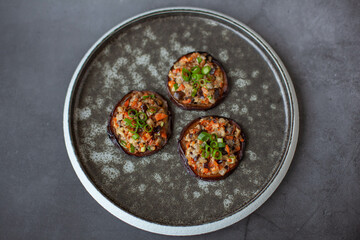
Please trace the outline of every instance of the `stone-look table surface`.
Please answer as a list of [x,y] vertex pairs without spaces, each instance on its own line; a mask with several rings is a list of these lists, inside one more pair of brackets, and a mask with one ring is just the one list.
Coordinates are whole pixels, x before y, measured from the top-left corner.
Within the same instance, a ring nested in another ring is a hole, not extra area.
[[154,234],[137,229],[117,219],[101,207],[87,192],[78,179],[69,161],[63,140],[62,117],[65,94],[72,75],[81,58],[94,42],[108,30],[120,22],[139,13],[161,7],[182,6],[202,7],[224,13],[241,21],[257,32],[273,47],[285,64],[292,78],[298,97],[300,112],[300,135],[296,153],[287,175],[279,187],[266,203],[248,217],[228,228],[204,235],[187,237],[193,239],[360,239],[360,137],[360,3],[356,1],[224,1],[220,4],[216,1],[132,1],[68,1],[64,2],[48,1],[14,1],[0,2],[0,103],[1,126],[0,163],[0,239],[171,239],[175,237]]

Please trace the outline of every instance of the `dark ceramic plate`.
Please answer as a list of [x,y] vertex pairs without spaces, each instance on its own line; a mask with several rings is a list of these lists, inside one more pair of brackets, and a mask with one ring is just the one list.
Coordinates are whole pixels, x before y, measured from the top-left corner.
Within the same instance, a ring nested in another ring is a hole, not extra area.
[[[295,150],[298,133],[298,113],[295,93],[290,79],[282,63],[272,49],[255,32],[236,20],[218,13],[202,9],[172,8],[157,10],[145,13],[128,20],[115,27],[98,40],[83,58],[74,74],[67,93],[64,111],[64,131],[66,145],[71,162],[82,183],[89,192],[103,207],[122,220],[136,227],[156,233],[172,235],[191,235],[209,232],[228,226],[242,219],[258,208],[274,191],[285,175]],[[158,153],[147,157],[139,158],[128,156],[115,147],[107,135],[106,129],[108,117],[115,104],[130,90],[153,90],[167,97],[166,88],[167,74],[174,61],[181,55],[195,50],[208,52],[222,63],[229,78],[229,94],[220,105],[208,111],[187,111],[170,104],[174,119],[173,135],[167,145]],[[246,137],[245,155],[238,168],[228,178],[215,182],[205,182],[188,174],[177,151],[177,140],[183,127],[192,120],[205,115],[218,115],[232,118],[241,125]]]

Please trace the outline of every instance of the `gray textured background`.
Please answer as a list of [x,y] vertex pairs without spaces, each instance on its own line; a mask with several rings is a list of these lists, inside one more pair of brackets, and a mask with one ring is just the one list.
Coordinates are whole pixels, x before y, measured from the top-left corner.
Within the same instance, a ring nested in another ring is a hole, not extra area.
[[[134,15],[151,9],[178,5],[178,1],[115,1],[101,3],[94,1],[59,2],[51,1],[0,1],[0,99],[1,105],[0,184],[0,239],[170,239],[171,237],[152,234],[127,225],[114,217],[95,202],[82,186],[71,166],[63,143],[62,116],[65,93],[71,77],[80,60],[90,46],[106,31],[120,22]],[[227,228],[213,233],[188,238],[196,239],[360,239],[360,168],[359,164],[360,150],[360,67],[360,5],[358,1],[258,1],[247,2],[223,1],[219,7],[216,1],[206,2],[183,1],[181,5],[203,7],[225,13],[243,22],[259,33],[275,50],[283,60],[291,75],[298,95],[301,123],[299,143],[292,165],[282,184],[267,202],[249,217]]]

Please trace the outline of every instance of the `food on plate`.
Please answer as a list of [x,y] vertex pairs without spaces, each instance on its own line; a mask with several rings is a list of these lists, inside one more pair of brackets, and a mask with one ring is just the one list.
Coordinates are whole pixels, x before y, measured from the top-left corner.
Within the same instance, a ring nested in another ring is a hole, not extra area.
[[172,101],[177,105],[186,110],[206,110],[215,107],[226,95],[228,91],[228,82],[226,74],[220,63],[209,54],[205,52],[192,52],[180,57],[171,68],[168,74],[168,81],[167,89]]
[[108,135],[115,145],[122,149],[127,154],[140,157],[152,154],[160,150],[167,142],[171,133],[171,113],[166,100],[156,92],[148,91],[131,91],[120,100],[112,112],[108,124]]
[[243,155],[245,144],[243,132],[238,124],[234,121],[225,117],[211,116],[206,116],[194,120],[185,127],[182,132],[178,144],[178,150],[189,172],[204,180],[217,180],[222,179],[229,175],[238,165]]

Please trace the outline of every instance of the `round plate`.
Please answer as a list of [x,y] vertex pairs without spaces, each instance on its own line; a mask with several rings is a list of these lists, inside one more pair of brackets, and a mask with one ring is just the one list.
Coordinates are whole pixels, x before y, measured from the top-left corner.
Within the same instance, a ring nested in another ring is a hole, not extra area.
[[[298,106],[293,86],[285,68],[278,57],[266,42],[248,27],[234,19],[209,10],[188,8],[167,8],[144,13],[119,24],[108,32],[95,43],[82,59],[71,80],[66,97],[64,111],[64,131],[66,147],[72,164],[80,180],[89,193],[107,210],[120,219],[136,227],[156,233],[170,235],[193,235],[214,231],[230,225],[244,218],[254,211],[271,196],[285,175],[293,157],[298,136]],[[116,103],[131,90],[152,90],[166,96],[167,73],[177,57],[192,51],[207,51],[222,63],[229,78],[229,94],[220,105],[208,111],[185,111],[175,106],[169,101],[174,117],[172,137],[166,146],[158,153],[151,156],[140,158],[128,156],[117,149],[107,136],[106,127],[109,114]],[[218,115],[232,118],[243,127],[246,139],[245,155],[238,168],[226,179],[215,182],[205,182],[188,174],[177,152],[177,140],[183,127],[192,120],[203,115]]]

